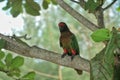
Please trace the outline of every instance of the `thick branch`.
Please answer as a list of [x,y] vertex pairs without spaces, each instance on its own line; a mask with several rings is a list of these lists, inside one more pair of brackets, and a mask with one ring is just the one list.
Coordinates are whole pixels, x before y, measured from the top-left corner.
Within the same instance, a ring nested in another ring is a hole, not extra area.
[[14,40],[10,38],[5,36],[2,34],[0,34],[0,38],[4,39],[6,41],[6,45],[5,45],[4,49],[9,50],[18,54],[28,57],[40,59],[46,60],[54,63],[57,64],[68,67],[72,68],[79,69],[89,72],[90,70],[90,68],[89,61],[85,59],[78,56],[76,56],[76,59],[75,57],[73,61],[72,62],[69,56],[64,57],[66,58],[61,59],[61,55],[57,53],[50,51],[40,48],[39,48],[35,46],[31,47],[25,44],[24,44],[17,42]]
[[81,23],[89,29],[93,31],[97,29],[98,29],[97,26],[83,16],[79,13],[76,11],[66,3],[62,0],[56,0],[61,7],[71,15]]

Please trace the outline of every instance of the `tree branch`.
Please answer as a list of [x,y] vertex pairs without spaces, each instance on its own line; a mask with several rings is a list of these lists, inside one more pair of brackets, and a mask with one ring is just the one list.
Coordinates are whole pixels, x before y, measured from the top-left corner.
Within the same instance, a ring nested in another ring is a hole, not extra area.
[[99,9],[98,7],[94,14],[97,20],[98,28],[105,28],[104,19],[103,9],[100,5]]
[[117,0],[113,0],[109,5],[102,9],[105,10],[112,6]]
[[56,0],[59,5],[67,12],[71,15],[81,23],[89,29],[93,31],[98,29],[98,27],[93,23],[87,19],[79,13],[76,11],[66,3],[62,0]]
[[4,39],[6,42],[4,49],[9,50],[18,54],[28,57],[39,59],[41,59],[52,62],[56,64],[57,64],[68,67],[82,70],[89,72],[90,70],[90,68],[89,61],[85,59],[78,56],[76,56],[73,60],[72,62],[71,59],[69,56],[64,57],[66,58],[61,59],[61,55],[57,53],[50,51],[40,48],[39,48],[35,46],[31,47],[25,44],[20,43],[2,34],[0,34],[0,38]]

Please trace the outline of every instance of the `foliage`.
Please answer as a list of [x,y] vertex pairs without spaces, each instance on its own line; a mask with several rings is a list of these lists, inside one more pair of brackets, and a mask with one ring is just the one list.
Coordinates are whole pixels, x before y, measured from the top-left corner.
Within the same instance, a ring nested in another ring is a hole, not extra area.
[[13,57],[12,54],[9,53],[5,56],[6,53],[2,51],[0,51],[0,57],[1,55],[0,64],[0,71],[1,71],[7,74],[8,76],[14,78],[12,79],[26,80],[26,79],[29,80],[33,80],[35,77],[35,72],[29,72],[26,74],[21,76],[21,72],[20,67],[23,66],[24,60],[24,58],[20,56]]
[[24,58],[20,56],[18,56],[12,57],[14,56],[10,53],[9,52],[6,56],[5,54],[7,54],[1,50],[4,46],[5,45],[5,41],[2,39],[0,39],[0,46],[1,44],[0,48],[1,46],[0,53],[0,71],[5,73],[9,76],[15,79],[20,80],[25,80],[25,79],[29,80],[33,80],[35,77],[35,72],[30,72],[22,76],[21,77],[21,72],[20,67],[23,66],[24,62]]
[[42,5],[44,9],[48,9],[48,7],[51,1],[54,5],[58,5],[57,4],[56,0],[43,0],[43,1]]
[[10,10],[10,14],[11,13],[13,17],[17,17],[18,15],[24,11],[23,8],[24,6],[25,11],[29,14],[33,15],[34,16],[40,15],[39,11],[40,9],[40,7],[38,3],[34,2],[34,0],[24,0],[26,1],[20,0],[15,1],[17,0],[8,0],[5,7],[3,7],[3,10]]
[[94,57],[91,61],[91,80],[112,80],[110,79],[118,80],[113,78],[114,73],[113,72],[115,71],[114,66],[114,54],[119,54],[117,53],[116,53],[116,49],[118,49],[120,45],[119,46],[120,39],[120,35],[118,31],[114,28],[113,29],[111,33],[112,36],[111,36],[107,45],[103,50]]
[[120,5],[116,10],[120,12]]
[[110,31],[107,29],[99,29],[95,31],[91,34],[92,39],[96,42],[101,42],[102,41],[109,40],[109,39],[111,35],[110,36]]
[[[17,17],[19,14],[24,12],[24,11],[29,14],[33,16],[37,16],[41,14],[40,13],[41,8],[39,4],[33,0],[7,0],[6,6],[2,8],[4,9],[2,10],[9,10],[11,14],[13,17]],[[43,0],[43,4],[42,5],[44,9],[47,9],[49,4],[50,4],[51,1],[54,5],[58,4],[56,2],[56,0]],[[4,1],[6,0],[0,0],[0,2]]]
[[98,8],[104,4],[104,0],[95,0],[97,1],[93,0],[88,0],[85,4],[85,8],[83,9],[88,10],[89,13],[94,13]]

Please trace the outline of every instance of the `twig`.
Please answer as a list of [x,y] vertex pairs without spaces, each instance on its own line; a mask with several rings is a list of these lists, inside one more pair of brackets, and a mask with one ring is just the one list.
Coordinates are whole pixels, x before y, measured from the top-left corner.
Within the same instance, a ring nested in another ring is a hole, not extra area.
[[105,10],[112,6],[117,0],[113,0],[109,5],[102,9]]

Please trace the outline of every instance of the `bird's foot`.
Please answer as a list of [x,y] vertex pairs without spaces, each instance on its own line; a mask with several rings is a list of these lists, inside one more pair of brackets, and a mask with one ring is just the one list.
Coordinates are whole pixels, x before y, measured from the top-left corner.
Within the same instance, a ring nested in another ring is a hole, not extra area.
[[61,56],[61,58],[63,58],[68,54],[63,53]]
[[71,58],[71,62],[75,56],[76,55],[72,55]]

